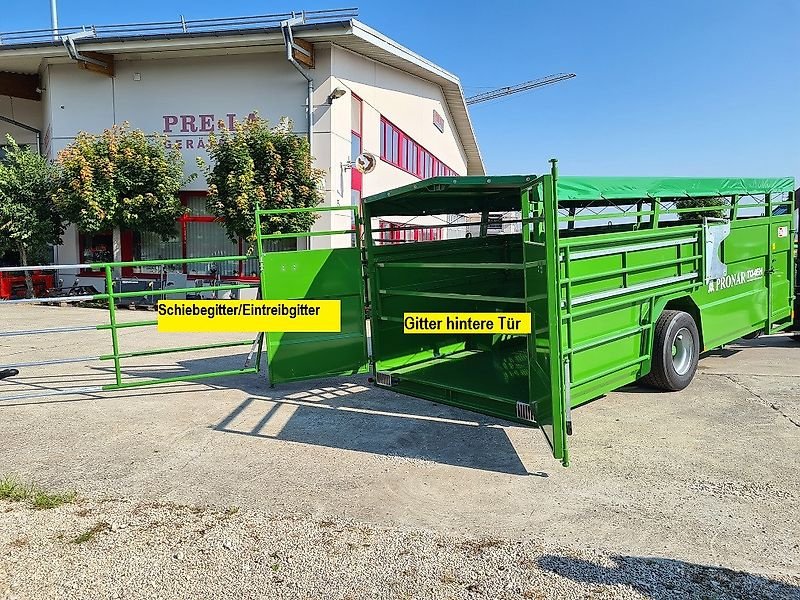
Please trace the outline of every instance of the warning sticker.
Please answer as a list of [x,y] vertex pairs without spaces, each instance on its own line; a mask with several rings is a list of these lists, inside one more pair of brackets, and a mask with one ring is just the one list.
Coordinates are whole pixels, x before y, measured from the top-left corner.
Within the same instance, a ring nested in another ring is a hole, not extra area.
[[781,226],[779,227],[778,228],[778,237],[781,238],[788,237],[789,230],[788,226]]

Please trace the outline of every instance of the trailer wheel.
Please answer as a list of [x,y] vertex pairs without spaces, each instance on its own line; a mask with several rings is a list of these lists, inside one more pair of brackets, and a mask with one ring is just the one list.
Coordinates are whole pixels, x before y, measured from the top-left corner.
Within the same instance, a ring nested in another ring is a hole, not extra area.
[[642,381],[654,387],[668,391],[678,391],[688,386],[695,374],[700,353],[699,334],[695,321],[688,313],[674,310],[665,310],[658,319],[655,326],[651,372]]

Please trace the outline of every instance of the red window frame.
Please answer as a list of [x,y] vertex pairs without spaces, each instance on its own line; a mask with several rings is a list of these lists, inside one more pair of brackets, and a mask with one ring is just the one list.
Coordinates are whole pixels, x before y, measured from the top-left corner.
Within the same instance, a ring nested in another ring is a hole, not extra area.
[[424,179],[436,176],[457,176],[458,174],[412,138],[383,116],[380,116],[380,156],[381,160],[420,179]]
[[[359,104],[359,121],[356,131],[355,124],[351,122],[351,152],[352,154],[353,141],[358,140],[358,155],[363,151],[363,100],[355,94],[351,94],[352,96],[351,102]],[[363,192],[363,175],[357,168],[351,168],[351,190],[358,192],[358,199],[360,204]],[[351,156],[351,160],[355,161],[358,156]]]
[[411,242],[438,241],[443,239],[442,234],[442,228],[436,227],[420,227],[413,229],[402,229],[404,225],[380,219],[378,228],[382,230],[390,230],[379,232],[379,243]]
[[[182,258],[186,259],[187,253],[187,224],[193,222],[220,222],[219,218],[209,215],[204,215],[192,216],[184,213],[177,221],[181,239],[181,248]],[[258,277],[246,275],[244,269],[244,261],[238,261],[238,274],[231,276],[220,276],[220,280],[231,280],[258,281]],[[182,204],[187,207],[189,198],[208,195],[207,191],[183,191],[178,194]],[[158,274],[135,271],[129,268],[130,274],[143,279],[154,278],[159,278]],[[238,254],[243,255],[243,241],[239,238],[238,245]],[[132,235],[130,237],[128,254],[132,257],[133,251],[132,244],[133,240]],[[182,264],[180,273],[188,274],[188,265]]]

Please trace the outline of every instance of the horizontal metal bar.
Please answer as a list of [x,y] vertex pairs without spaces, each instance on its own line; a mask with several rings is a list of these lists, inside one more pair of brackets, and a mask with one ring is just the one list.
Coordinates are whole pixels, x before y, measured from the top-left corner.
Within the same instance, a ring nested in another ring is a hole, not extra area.
[[[461,227],[473,227],[478,228],[481,224],[479,220],[472,222],[460,222],[446,223],[424,224],[415,224],[407,226],[392,227],[386,228],[371,228],[372,233],[382,232],[405,231],[414,231],[422,228],[429,229],[439,229]],[[531,218],[527,219],[519,219],[499,221],[493,221],[493,224],[503,224],[526,223],[538,222],[544,220],[541,218]],[[403,240],[407,242],[412,240]],[[443,240],[434,240],[438,242]],[[379,219],[381,217],[373,217]]]
[[[615,219],[644,216],[651,216],[655,214],[655,211],[650,210],[648,211],[642,211],[598,213],[594,213],[586,215],[564,216],[559,216],[558,223],[573,222],[577,222],[597,220],[601,220],[606,221]],[[660,213],[664,214],[665,210]]]
[[692,255],[674,259],[641,265],[622,268],[609,272],[598,272],[576,277],[566,278],[561,279],[560,283],[565,284],[569,284],[608,277],[624,273],[633,273],[667,266],[676,265],[691,261],[702,259],[702,255]]
[[645,282],[622,288],[617,288],[576,297],[571,300],[571,306],[575,306],[602,299],[608,298],[670,284],[696,278],[699,274],[695,272],[683,275]]
[[598,347],[611,342],[635,335],[650,328],[650,324],[644,325],[618,332],[612,335],[593,339],[587,342],[565,350],[565,354],[574,354]]
[[[661,241],[620,246],[613,246],[591,250],[572,252],[569,255],[570,260],[617,254],[625,252],[629,252],[675,246],[697,242],[699,238],[693,237],[685,237],[672,240]],[[563,253],[561,259],[563,262]]]
[[33,392],[8,396],[0,396],[0,402],[11,400],[28,399],[64,395],[78,395],[90,393],[95,393],[103,391],[103,386],[93,386],[91,387],[75,388],[67,389],[45,390],[41,390]]
[[492,269],[515,270],[520,270],[524,268],[523,264],[519,263],[399,263],[382,263],[377,263],[377,267],[382,268],[388,267],[393,268],[424,268],[447,269]]
[[310,232],[283,233],[275,234],[268,234],[259,236],[260,240],[269,239],[281,239],[294,238],[313,237],[329,235],[357,234],[356,229],[348,229],[346,230],[314,231]]
[[87,301],[104,298],[106,294],[101,294],[99,295],[69,296],[57,297],[28,298],[24,299],[8,300],[0,301],[0,305],[32,303],[45,303],[68,302],[66,303]]
[[[244,341],[228,342],[191,346],[178,347],[148,350],[120,353],[115,357],[119,358],[127,358],[149,356],[209,349],[251,345],[253,344],[253,340],[248,340]],[[107,354],[98,357],[99,360],[114,360],[115,354]]]
[[[562,249],[569,247],[570,249],[601,244],[617,243],[621,240],[636,239],[651,240],[663,238],[671,238],[682,235],[692,235],[697,236],[701,226],[697,223],[683,224],[677,221],[671,221],[669,225],[654,229],[643,229],[620,232],[614,234],[602,233],[595,233],[570,237],[559,237],[559,244]],[[566,230],[560,230],[559,234],[564,233]]]
[[[164,295],[183,294],[195,292],[203,292],[256,288],[260,284],[233,284],[226,285],[184,288],[168,288],[126,292],[115,292],[112,294],[114,299],[121,298],[143,297],[157,295]],[[107,299],[109,294],[102,294],[95,297],[98,299]]]
[[122,323],[116,323],[115,325],[107,324],[97,325],[95,328],[98,330],[104,330],[126,328],[140,327],[145,326],[154,326],[158,324],[158,320],[150,320],[146,321],[138,321]]
[[98,356],[86,356],[82,357],[58,359],[54,359],[21,363],[2,365],[0,365],[0,369],[11,368],[28,367],[50,365],[66,364],[70,363],[87,362],[95,361],[101,358]]
[[77,269],[86,269],[93,266],[90,264],[57,264],[55,265],[20,266],[14,267],[0,267],[0,272],[28,271],[45,270]]
[[106,267],[125,267],[148,266],[177,265],[175,264],[194,264],[206,262],[217,262],[242,261],[259,258],[255,256],[235,255],[237,256],[207,257],[197,257],[177,259],[161,259],[151,260],[93,263],[87,266],[95,270],[100,270]]
[[109,384],[101,387],[103,391],[111,391],[121,389],[127,389],[162,384],[200,380],[200,379],[244,374],[257,373],[257,368],[252,367],[241,369],[198,374],[191,374],[154,380],[149,380],[123,383],[119,384]]
[[504,302],[521,304],[525,304],[525,299],[520,298],[496,296],[478,295],[463,294],[440,292],[432,292],[405,290],[389,290],[381,289],[378,293],[388,296],[399,296],[418,297],[467,300],[495,302]]
[[42,329],[21,330],[5,332],[0,332],[0,337],[10,337],[26,335],[56,333],[70,332],[92,330],[96,330],[98,326],[75,326],[71,327],[65,327]]
[[350,211],[354,213],[358,211],[358,206],[348,205],[346,206],[333,206],[309,207],[280,209],[266,209],[256,211],[258,215],[291,214],[297,213],[320,212]]

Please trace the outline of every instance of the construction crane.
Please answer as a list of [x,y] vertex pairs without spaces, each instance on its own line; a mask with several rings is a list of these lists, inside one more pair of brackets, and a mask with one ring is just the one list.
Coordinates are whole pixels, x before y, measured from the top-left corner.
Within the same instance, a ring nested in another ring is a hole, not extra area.
[[576,77],[576,73],[559,73],[550,75],[534,80],[512,86],[504,87],[471,96],[465,99],[467,105],[472,105],[492,100],[525,91],[556,83]]

